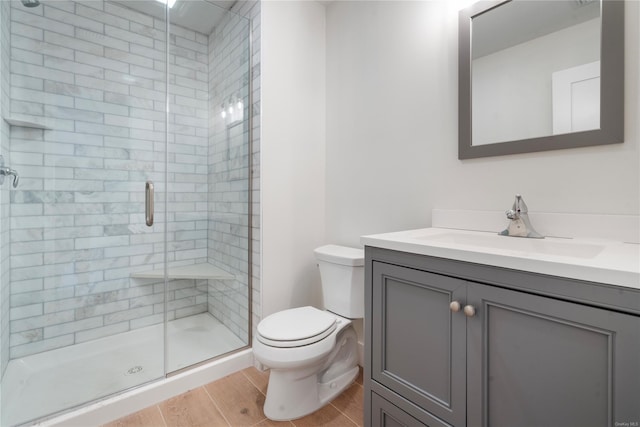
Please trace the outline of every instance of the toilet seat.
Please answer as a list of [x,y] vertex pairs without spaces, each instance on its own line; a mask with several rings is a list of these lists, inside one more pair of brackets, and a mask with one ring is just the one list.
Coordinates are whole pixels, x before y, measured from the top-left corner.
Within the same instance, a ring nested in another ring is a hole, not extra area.
[[264,344],[272,347],[287,348],[304,346],[318,342],[330,335],[337,328],[337,320],[336,315],[308,306],[281,311],[268,316],[259,323],[257,329],[257,339]]

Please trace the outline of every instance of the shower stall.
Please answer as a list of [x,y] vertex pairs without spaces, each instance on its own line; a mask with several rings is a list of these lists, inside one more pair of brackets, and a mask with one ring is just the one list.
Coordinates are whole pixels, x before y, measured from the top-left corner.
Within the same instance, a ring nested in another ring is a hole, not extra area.
[[234,1],[186,0],[0,0],[0,282],[0,322],[1,426],[29,423],[162,378],[248,346],[251,332],[251,171],[252,133],[251,20],[234,12]]

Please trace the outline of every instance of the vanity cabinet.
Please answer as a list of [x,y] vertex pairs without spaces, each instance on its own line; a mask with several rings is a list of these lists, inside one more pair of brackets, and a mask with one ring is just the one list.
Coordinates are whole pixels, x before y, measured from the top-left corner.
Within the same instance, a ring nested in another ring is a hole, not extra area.
[[615,287],[445,259],[366,247],[365,378],[365,425],[378,426],[592,426],[637,425],[640,421],[640,303],[640,295],[632,290],[621,291]]

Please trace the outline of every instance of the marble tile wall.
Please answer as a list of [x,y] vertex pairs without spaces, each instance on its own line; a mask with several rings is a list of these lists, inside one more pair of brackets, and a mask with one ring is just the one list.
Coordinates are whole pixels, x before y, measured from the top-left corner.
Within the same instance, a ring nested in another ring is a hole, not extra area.
[[[52,130],[11,127],[11,165],[22,174],[20,188],[11,191],[11,239],[10,358],[15,358],[153,324],[163,320],[164,301],[163,282],[153,279],[131,279],[130,273],[162,266],[164,258],[164,222],[168,229],[167,262],[179,265],[206,262],[207,250],[208,41],[207,36],[180,27],[170,35],[170,110],[168,139],[169,152],[165,153],[165,23],[114,3],[93,0],[80,2],[65,1],[45,2],[37,8],[24,8],[19,1],[11,1],[11,118],[48,125]],[[170,281],[167,304],[169,319],[207,311],[206,283],[192,280]],[[156,225],[150,228],[144,225],[144,182],[150,178],[156,185]],[[164,186],[165,155],[168,159],[168,189]],[[162,213],[165,199],[169,200],[166,216]]]
[[[209,197],[208,258],[210,263],[217,265],[235,275],[235,280],[211,280],[209,286],[208,310],[239,337],[248,343],[249,289],[248,252],[249,218],[248,214],[250,153],[249,136],[249,122],[243,119],[249,114],[250,43],[251,21],[229,13],[210,36],[209,82],[211,95],[209,107],[211,111],[208,160],[209,166]],[[250,8],[241,12],[251,12]],[[235,109],[229,112],[230,105]],[[224,107],[225,117],[221,116]]]
[[[10,292],[10,221],[9,200],[11,188],[8,179],[0,188],[0,377],[3,376],[9,360]],[[10,4],[3,0],[0,4],[0,117],[9,110],[10,76]],[[6,162],[10,157],[10,126],[5,121],[0,119],[0,152],[4,157]]]

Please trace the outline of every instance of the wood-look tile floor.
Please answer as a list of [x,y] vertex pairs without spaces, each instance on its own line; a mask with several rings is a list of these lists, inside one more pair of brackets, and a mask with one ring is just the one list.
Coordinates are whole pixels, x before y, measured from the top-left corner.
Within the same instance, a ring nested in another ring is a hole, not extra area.
[[105,425],[104,427],[181,427],[256,426],[260,427],[281,426],[297,427],[310,426],[329,426],[346,427],[363,426],[363,401],[362,370],[354,383],[328,405],[305,417],[293,421],[277,422],[266,419],[263,409],[269,374],[251,367],[165,401]]

